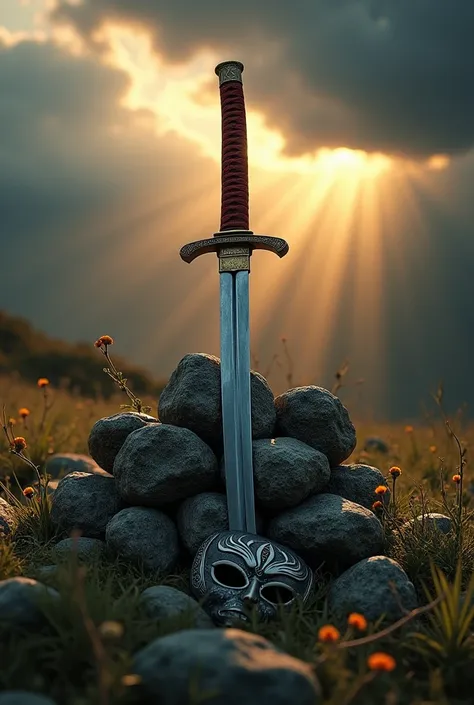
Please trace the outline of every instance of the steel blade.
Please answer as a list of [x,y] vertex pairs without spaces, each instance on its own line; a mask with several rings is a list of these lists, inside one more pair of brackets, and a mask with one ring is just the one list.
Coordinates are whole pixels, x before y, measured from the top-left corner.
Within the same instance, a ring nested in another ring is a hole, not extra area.
[[236,319],[237,315],[236,305],[235,279],[233,273],[220,273],[220,290],[221,388],[225,471],[229,527],[232,530],[246,531],[246,523],[244,499],[244,489],[242,483],[242,466],[240,432],[240,420],[237,411],[237,387],[235,374],[237,351],[236,336],[237,330]]
[[244,502],[246,531],[250,533],[256,533],[256,526],[254,492],[252,430],[251,407],[250,344],[249,297],[249,271],[238,271],[235,276],[236,320],[236,368],[237,406],[238,424],[240,435],[240,454],[242,465],[242,487]]

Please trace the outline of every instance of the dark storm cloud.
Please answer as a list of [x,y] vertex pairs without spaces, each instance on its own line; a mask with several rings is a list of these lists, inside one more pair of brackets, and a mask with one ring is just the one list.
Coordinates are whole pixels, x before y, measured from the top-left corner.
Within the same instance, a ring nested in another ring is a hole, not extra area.
[[[25,41],[13,46],[0,45],[0,307],[14,314],[23,315],[54,336],[89,340],[111,328],[122,341],[129,335],[129,347],[123,350],[144,364],[149,332],[149,307],[142,304],[152,297],[156,326],[168,315],[171,299],[179,308],[187,293],[180,281],[180,274],[189,285],[202,269],[184,270],[178,255],[179,245],[203,234],[207,222],[199,223],[195,232],[174,233],[175,243],[168,244],[174,213],[219,182],[218,166],[203,157],[193,145],[168,132],[165,138],[157,138],[149,112],[132,110],[120,105],[130,83],[125,73],[101,64],[96,57],[76,57],[48,42]],[[170,372],[175,361],[175,351],[161,360],[157,373]],[[208,227],[211,233],[218,215],[210,213]],[[171,249],[172,255],[163,275],[163,264]]]
[[[190,351],[217,353],[218,312],[215,261],[211,258],[187,268],[178,258],[179,245],[213,232],[217,214],[219,168],[201,156],[192,145],[176,136],[155,137],[148,112],[129,110],[120,104],[129,84],[126,74],[101,64],[99,57],[76,57],[50,43],[23,42],[0,50],[0,308],[25,317],[56,338],[92,340],[106,332],[115,335],[119,352],[148,367],[157,375],[169,374],[181,356]],[[418,413],[418,403],[443,377],[454,405],[466,399],[474,404],[474,379],[471,374],[474,325],[471,228],[474,215],[471,189],[473,169],[472,159],[465,158],[440,175],[450,213],[442,203],[417,196],[421,222],[427,225],[429,237],[423,239],[413,223],[396,233],[408,288],[400,288],[388,250],[383,262],[384,329],[379,332],[386,346],[386,387],[383,394],[368,383],[366,400],[379,418],[397,419]],[[376,361],[370,348],[357,358],[353,355],[371,324],[363,315],[357,322],[357,341],[348,335],[354,320],[351,274],[359,269],[351,266],[337,305],[337,328],[325,351],[328,369],[310,371],[296,382],[332,385],[331,373],[348,356],[354,377],[370,378]],[[271,359],[281,333],[282,312],[292,307],[292,293],[301,284],[294,250],[281,264],[294,272],[280,298],[282,304],[268,312],[267,325],[259,330],[260,346],[256,349],[263,364]],[[176,325],[175,337],[167,337],[163,327],[197,297],[203,279],[213,277],[215,300],[205,302],[184,325]],[[216,211],[194,217],[194,205],[211,192],[216,195]],[[191,231],[170,233],[170,227],[180,213],[188,211]],[[298,350],[306,344],[304,327],[290,340],[298,378]],[[329,252],[332,234],[322,220],[314,222],[314,237],[327,239]],[[265,43],[265,52],[281,57],[282,47]],[[263,287],[264,267],[256,263],[254,277]],[[263,49],[254,65],[257,71],[265,66]],[[281,391],[285,380],[270,379],[276,391]],[[271,232],[286,237],[294,244],[295,233]],[[318,306],[317,281],[311,306]],[[366,271],[368,289],[372,288],[372,272]],[[191,32],[182,45],[192,47]],[[171,34],[166,35],[170,50],[174,46]],[[278,82],[278,76],[270,71],[266,75]],[[183,51],[177,42],[175,58]],[[251,86],[255,98],[263,94]],[[256,210],[269,206],[256,203]]]
[[335,147],[339,146],[421,157],[437,153],[458,153],[468,151],[474,145],[474,1],[468,0],[272,0],[223,3],[219,0],[84,0],[70,4],[65,0],[60,0],[53,16],[57,21],[73,22],[83,35],[91,37],[96,28],[108,20],[140,24],[152,33],[156,49],[172,62],[185,61],[204,46],[214,48],[224,58],[240,58],[248,68],[245,83],[248,102],[264,110],[268,123],[282,129],[287,140],[287,153],[300,154],[322,146]]

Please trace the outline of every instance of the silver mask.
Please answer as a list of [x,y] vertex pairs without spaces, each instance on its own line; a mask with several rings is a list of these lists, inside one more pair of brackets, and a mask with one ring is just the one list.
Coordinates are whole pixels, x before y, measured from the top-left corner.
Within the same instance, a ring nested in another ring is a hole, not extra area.
[[288,609],[298,598],[304,602],[308,601],[313,585],[313,573],[305,563],[291,550],[265,538],[252,534],[236,531],[214,533],[205,540],[196,553],[191,570],[191,590],[196,598],[203,601],[203,606],[216,624],[222,626],[229,626],[240,620],[248,623],[251,611],[255,610],[259,619],[265,621],[276,617],[280,608]]

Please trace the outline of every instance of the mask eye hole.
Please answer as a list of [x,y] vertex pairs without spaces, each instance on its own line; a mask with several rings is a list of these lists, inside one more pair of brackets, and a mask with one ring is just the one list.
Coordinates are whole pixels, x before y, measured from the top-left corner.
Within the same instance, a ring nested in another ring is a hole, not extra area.
[[224,587],[239,589],[246,587],[248,584],[248,580],[247,576],[243,570],[235,564],[223,561],[212,564],[212,576],[215,582]]
[[262,586],[260,592],[262,597],[269,602],[275,605],[286,605],[293,601],[295,594],[288,586],[278,583],[271,583]]

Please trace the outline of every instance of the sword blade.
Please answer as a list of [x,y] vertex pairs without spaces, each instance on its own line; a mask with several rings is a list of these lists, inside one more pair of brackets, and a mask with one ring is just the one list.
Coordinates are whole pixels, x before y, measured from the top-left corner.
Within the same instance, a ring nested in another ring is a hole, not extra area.
[[254,492],[251,405],[250,345],[249,296],[249,271],[238,271],[235,276],[236,320],[236,378],[237,396],[236,394],[238,421],[240,436],[240,455],[242,466],[242,491],[244,499],[245,517],[245,530],[250,533],[256,533],[256,526]]
[[220,316],[221,360],[221,389],[222,405],[224,452],[229,529],[233,530],[244,531],[246,526],[244,490],[242,484],[242,468],[240,430],[240,418],[238,414],[236,372],[237,356],[237,340],[235,279],[233,273],[220,273]]

